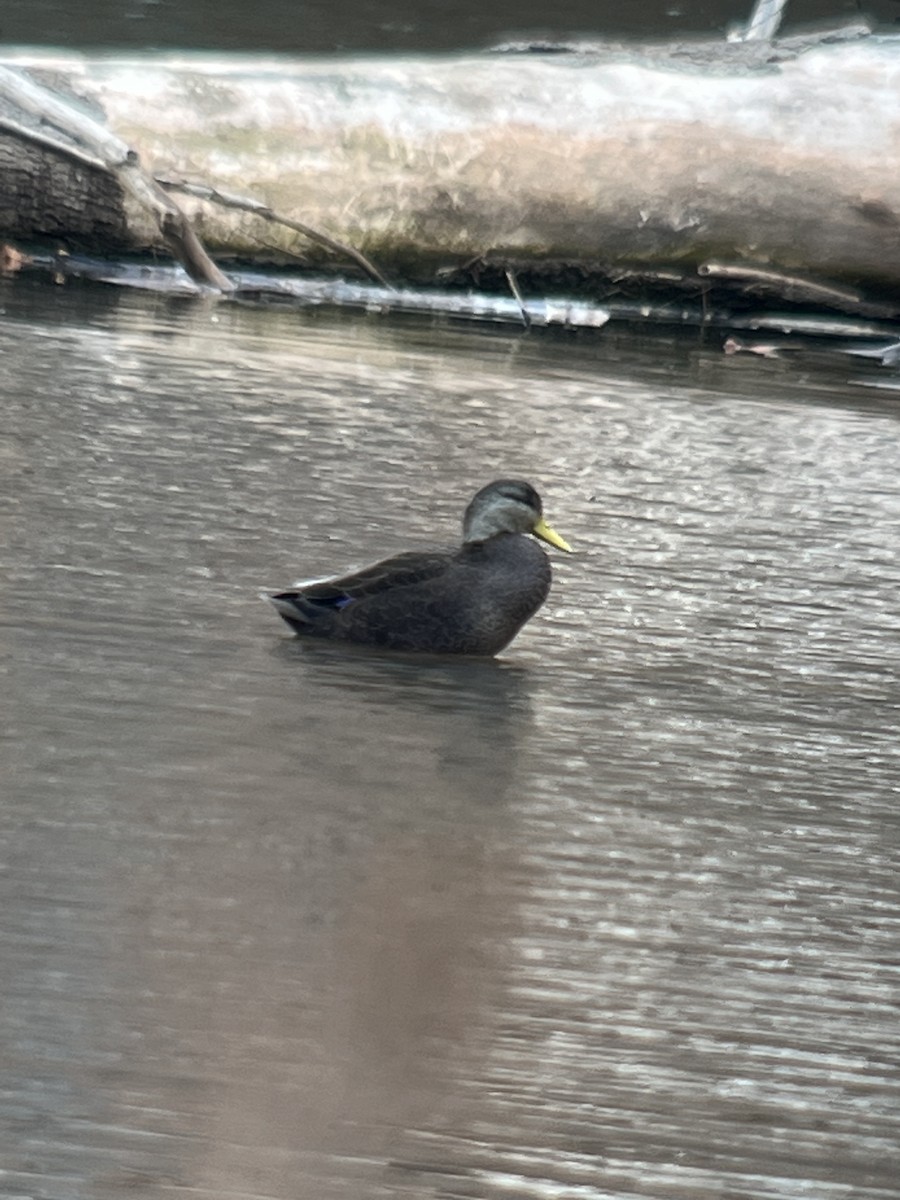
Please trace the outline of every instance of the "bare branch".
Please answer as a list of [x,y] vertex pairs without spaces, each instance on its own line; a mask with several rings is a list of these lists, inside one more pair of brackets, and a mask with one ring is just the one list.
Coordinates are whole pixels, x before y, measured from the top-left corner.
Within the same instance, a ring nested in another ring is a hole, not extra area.
[[101,159],[71,142],[55,136],[43,129],[27,125],[5,115],[0,115],[0,128],[19,138],[50,149],[101,171],[108,171],[108,165]]
[[531,320],[526,308],[515,274],[511,269],[507,268],[504,272],[508,285],[513,296],[520,307],[523,323],[527,330],[531,324]]
[[757,284],[767,285],[778,291],[785,299],[823,303],[839,310],[874,317],[886,317],[897,315],[896,307],[866,301],[858,290],[782,272],[740,263],[727,263],[709,261],[698,266],[697,273],[703,277],[713,279],[730,279],[743,282],[750,286]]
[[249,212],[269,222],[280,224],[297,232],[313,241],[349,258],[359,266],[369,278],[385,287],[392,287],[375,266],[360,252],[348,244],[339,241],[306,224],[278,214],[270,207],[258,201],[203,184],[197,184],[156,176],[156,182],[168,192],[177,192],[228,208]]

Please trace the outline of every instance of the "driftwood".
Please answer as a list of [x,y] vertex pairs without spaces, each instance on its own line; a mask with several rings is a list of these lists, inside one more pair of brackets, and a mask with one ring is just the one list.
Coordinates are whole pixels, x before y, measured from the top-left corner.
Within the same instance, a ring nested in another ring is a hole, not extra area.
[[152,178],[143,171],[135,151],[98,121],[34,81],[23,71],[0,65],[0,94],[6,105],[21,115],[0,114],[0,127],[24,140],[35,143],[111,177],[119,187],[141,207],[153,215],[164,241],[195,282],[224,292],[232,289],[232,283],[211,259],[181,209]]
[[[335,274],[335,253],[379,286],[373,303],[382,306],[386,272],[397,285],[512,294],[522,324],[533,319],[534,297],[561,296],[630,318],[666,319],[747,327],[763,299],[777,309],[817,308],[875,318],[894,318],[900,309],[900,167],[893,130],[900,97],[900,39],[869,39],[858,29],[807,39],[758,40],[754,20],[734,42],[661,47],[587,45],[570,54],[508,53],[458,59],[309,61],[145,57],[133,62],[21,53],[15,67],[0,67],[0,237],[115,254],[158,250],[163,235],[195,278],[225,291],[232,285],[193,241],[198,233],[213,253],[243,264],[301,261],[308,270]],[[44,76],[51,70],[105,113],[109,128],[70,96],[55,95]],[[258,231],[260,219],[274,229],[268,254]],[[20,173],[15,154],[38,156]],[[30,80],[21,68],[25,61],[43,82]]]

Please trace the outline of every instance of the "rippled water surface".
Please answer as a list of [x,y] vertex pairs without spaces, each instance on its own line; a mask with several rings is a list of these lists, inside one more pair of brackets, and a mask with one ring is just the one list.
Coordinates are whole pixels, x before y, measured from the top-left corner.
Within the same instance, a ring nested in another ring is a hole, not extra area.
[[[163,1197],[364,1200],[395,1197],[872,1200],[898,1194],[898,870],[900,606],[899,394],[862,386],[888,379],[873,366],[730,358],[690,340],[540,337],[278,313],[15,283],[2,287],[2,681],[4,785],[0,820],[0,1195],[48,1200]],[[498,661],[419,661],[296,643],[256,592],[455,533],[468,495],[498,474],[525,475],[541,487],[549,517],[579,553],[554,557],[555,587],[547,606]]]

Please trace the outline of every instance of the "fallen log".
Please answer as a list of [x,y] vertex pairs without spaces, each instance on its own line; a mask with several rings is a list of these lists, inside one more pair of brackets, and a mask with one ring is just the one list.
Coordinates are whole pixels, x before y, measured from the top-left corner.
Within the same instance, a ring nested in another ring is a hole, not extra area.
[[[900,38],[857,37],[853,40],[648,47],[590,46],[571,53],[497,53],[446,59],[296,61],[168,55],[132,60],[0,51],[0,62],[56,79],[103,112],[111,135],[136,151],[151,173],[189,193],[180,202],[192,225],[216,255],[259,262],[300,261],[314,271],[347,269],[346,247],[398,284],[478,282],[523,296],[565,291],[601,299],[641,275],[698,295],[715,284],[735,294],[759,285],[761,271],[776,294],[779,276],[796,292],[798,278],[829,308],[829,293],[849,312],[858,292],[860,312],[896,312],[900,290]],[[0,145],[0,236],[27,243],[48,235],[96,251],[143,251],[160,246],[159,228],[116,200],[96,164],[66,157],[58,146],[42,145],[37,162],[4,171],[17,132],[8,124]],[[218,192],[248,197],[246,208],[226,208],[209,202]]]
[[[86,167],[99,182],[105,200],[116,210],[116,188],[154,221],[155,231],[196,283],[229,292],[231,283],[206,252],[188,220],[159,184],[142,170],[137,153],[96,118],[31,78],[25,71],[0,64],[0,94],[8,111],[0,114],[0,127],[13,135],[22,146],[35,146],[71,165],[70,180],[83,182],[91,177],[82,169]],[[72,208],[71,197],[65,194],[58,196],[52,191],[42,201],[58,207],[63,215]],[[121,225],[127,230],[127,215],[123,207]],[[5,152],[13,156],[14,146],[6,146]],[[25,190],[21,177],[18,183],[19,193]],[[8,177],[14,173],[7,168],[4,174]],[[4,197],[8,205],[13,196]]]

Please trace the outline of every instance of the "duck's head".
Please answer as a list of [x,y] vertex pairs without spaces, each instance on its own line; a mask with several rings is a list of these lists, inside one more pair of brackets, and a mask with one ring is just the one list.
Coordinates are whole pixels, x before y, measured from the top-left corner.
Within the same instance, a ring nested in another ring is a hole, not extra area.
[[487,485],[476,494],[465,511],[463,522],[463,539],[465,543],[482,542],[502,533],[529,533],[554,546],[568,552],[572,549],[561,536],[555,532],[543,518],[541,498],[529,483],[519,480],[498,480]]

